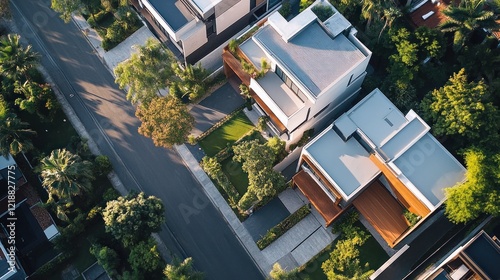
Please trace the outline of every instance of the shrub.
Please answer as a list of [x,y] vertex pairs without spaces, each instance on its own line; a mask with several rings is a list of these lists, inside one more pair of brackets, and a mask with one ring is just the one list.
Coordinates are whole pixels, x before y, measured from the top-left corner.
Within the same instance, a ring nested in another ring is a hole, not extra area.
[[269,119],[269,117],[267,116],[262,116],[258,118],[257,129],[262,132],[264,132],[267,128],[267,122]]
[[251,208],[257,201],[257,197],[251,192],[247,191],[241,198],[238,203],[238,205],[237,205],[239,209],[245,211]]
[[221,165],[214,156],[213,158],[208,157],[204,157],[202,160],[201,165],[205,172],[214,180],[215,180],[228,196],[230,202],[234,207],[240,198],[240,194],[238,193],[236,189],[231,183],[225,174],[222,170]]
[[279,8],[279,13],[286,19],[290,16],[292,11],[290,1],[288,0],[284,0],[280,9]]
[[262,250],[272,243],[304,218],[311,212],[307,205],[304,205],[284,220],[274,227],[272,228],[256,243],[260,250]]
[[228,48],[231,53],[235,54],[236,52],[237,46],[238,48],[238,44],[237,40],[233,39],[228,43]]
[[308,7],[314,3],[314,0],[300,0],[299,13],[303,11],[308,8]]
[[297,143],[291,144],[289,148],[291,150],[289,151],[293,151],[296,147],[301,147],[306,144],[309,139],[312,135],[314,131],[314,129],[310,129],[310,130],[305,131]]
[[110,161],[108,157],[104,155],[99,155],[95,158],[94,163],[94,168],[95,172],[99,175],[106,175],[112,171],[112,166]]
[[113,188],[109,188],[104,192],[103,197],[103,202],[105,203],[109,201],[115,200],[121,195]]
[[405,210],[403,214],[410,226],[412,226],[416,224],[420,219],[421,217],[407,210]]
[[192,135],[188,135],[187,142],[191,145],[195,145],[197,143],[196,138],[195,136],[191,134]]
[[90,253],[96,257],[98,264],[104,268],[111,278],[113,278],[118,274],[116,270],[120,264],[120,259],[117,253],[112,249],[106,246],[92,245],[90,249]]
[[274,136],[268,140],[267,145],[268,146],[272,149],[275,155],[278,162],[282,160],[286,155],[285,146],[286,146],[286,142],[281,140],[281,139],[276,136]]
[[324,21],[333,15],[334,12],[333,11],[330,6],[320,4],[315,6],[311,9],[321,21]]

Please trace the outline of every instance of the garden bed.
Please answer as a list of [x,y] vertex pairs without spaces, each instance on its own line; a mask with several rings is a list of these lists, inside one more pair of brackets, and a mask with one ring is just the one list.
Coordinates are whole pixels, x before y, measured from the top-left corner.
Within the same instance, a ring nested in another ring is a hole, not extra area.
[[304,205],[295,212],[288,217],[277,225],[269,230],[261,239],[256,242],[256,243],[260,250],[262,250],[268,246],[280,237],[299,222],[309,214],[310,210],[307,205]]

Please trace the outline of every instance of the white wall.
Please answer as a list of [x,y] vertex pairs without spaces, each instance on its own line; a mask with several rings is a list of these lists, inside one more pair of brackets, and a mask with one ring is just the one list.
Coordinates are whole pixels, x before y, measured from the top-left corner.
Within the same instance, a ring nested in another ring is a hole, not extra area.
[[219,34],[240,19],[245,16],[250,12],[250,0],[241,0],[235,5],[220,15],[216,15],[216,30],[217,34]]
[[287,127],[288,127],[288,118],[285,114],[279,107],[270,97],[260,85],[252,78],[250,83],[250,87],[262,100],[274,113],[279,120]]
[[189,31],[183,34],[182,38],[181,38],[184,56],[188,56],[199,48],[203,45],[208,42],[206,34],[206,28],[204,23],[200,21],[195,26],[191,27]]

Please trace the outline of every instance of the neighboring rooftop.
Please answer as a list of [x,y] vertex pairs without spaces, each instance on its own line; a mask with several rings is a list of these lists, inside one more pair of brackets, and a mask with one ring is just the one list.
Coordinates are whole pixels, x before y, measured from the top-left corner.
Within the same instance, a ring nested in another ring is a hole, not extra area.
[[280,62],[280,67],[286,68],[287,72],[291,73],[316,97],[331,84],[367,57],[348,39],[341,33],[333,39],[320,25],[315,19],[292,36],[287,42],[272,25],[267,25],[256,33],[253,38],[268,54]]
[[322,173],[331,179],[338,188],[345,201],[348,200],[380,174],[380,170],[376,166],[369,158],[369,154],[360,144],[356,139],[351,138],[345,142],[332,128],[333,124],[303,149],[318,163],[318,167],[322,169]]
[[436,28],[446,20],[446,16],[441,12],[450,4],[451,0],[423,0],[414,5],[410,10],[410,18],[413,24],[417,27],[424,26],[430,28]]
[[16,163],[12,156],[10,154],[6,157],[4,156],[0,156],[0,170],[3,169],[7,168],[8,166],[15,165]]
[[190,21],[194,19],[194,17],[180,0],[147,0],[160,15],[168,24],[174,31],[178,30],[183,26]]
[[349,111],[337,119],[331,127],[318,136],[304,148],[338,187],[347,200],[364,187],[381,172],[369,158],[370,154],[367,149],[380,155],[384,160],[384,164],[389,166],[396,174],[399,179],[408,188],[431,210],[435,209],[445,199],[444,188],[451,187],[465,179],[465,169],[429,132],[429,127],[415,112],[411,111],[405,117],[383,93],[376,89],[357,104]]

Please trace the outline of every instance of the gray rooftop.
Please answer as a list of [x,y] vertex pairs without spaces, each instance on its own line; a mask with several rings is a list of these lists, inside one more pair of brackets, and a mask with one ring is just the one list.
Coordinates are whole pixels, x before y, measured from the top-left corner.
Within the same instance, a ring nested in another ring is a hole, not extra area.
[[304,102],[298,98],[278,76],[273,72],[269,71],[265,76],[257,80],[256,81],[276,104],[286,115],[288,118],[294,113],[304,106]]
[[269,54],[277,59],[280,63],[280,67],[286,68],[291,73],[308,88],[313,95],[318,96],[322,91],[339,78],[354,66],[365,59],[365,55],[351,42],[342,34],[332,39],[315,20],[287,43],[282,38],[274,29],[272,26],[268,25],[261,29],[254,37],[265,49]]
[[377,147],[381,147],[386,142],[405,125],[408,121],[395,105],[379,90],[375,88],[374,93],[370,94],[365,98],[354,106],[348,113],[348,115],[351,119],[359,128]]
[[310,155],[326,173],[340,189],[345,200],[349,199],[365,186],[381,172],[374,163],[369,159],[369,153],[360,145],[358,141],[352,138],[345,142],[340,137],[330,126],[326,131],[310,143],[305,149]]
[[445,199],[444,189],[451,187],[464,180],[466,169],[428,132],[398,158],[393,163],[400,169],[403,174],[422,194],[431,203],[436,206]]
[[177,0],[148,0],[151,4],[162,17],[174,31],[178,30],[183,26],[190,21],[194,19],[193,15],[190,14],[188,10],[181,1]]

